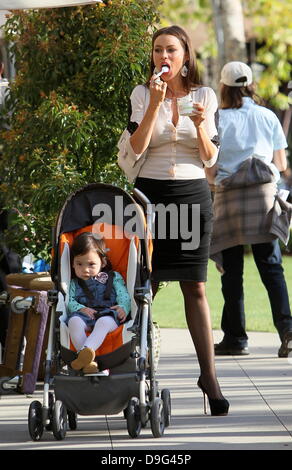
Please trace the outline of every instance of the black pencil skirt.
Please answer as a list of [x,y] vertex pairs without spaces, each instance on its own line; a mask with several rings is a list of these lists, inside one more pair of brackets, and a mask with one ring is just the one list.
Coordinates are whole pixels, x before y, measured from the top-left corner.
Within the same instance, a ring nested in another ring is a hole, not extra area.
[[207,278],[207,268],[213,216],[211,193],[206,179],[184,180],[160,180],[138,177],[135,183],[135,187],[145,194],[154,206],[155,218],[153,241],[152,276],[152,281],[190,281],[205,282]]

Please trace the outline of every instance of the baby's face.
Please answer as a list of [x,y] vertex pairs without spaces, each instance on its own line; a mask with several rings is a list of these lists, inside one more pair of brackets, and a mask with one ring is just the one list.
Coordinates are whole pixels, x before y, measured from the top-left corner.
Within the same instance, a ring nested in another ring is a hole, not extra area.
[[81,279],[86,280],[97,275],[101,270],[104,265],[103,264],[100,256],[96,251],[92,250],[82,255],[75,256],[73,263],[73,267],[75,271],[76,276]]

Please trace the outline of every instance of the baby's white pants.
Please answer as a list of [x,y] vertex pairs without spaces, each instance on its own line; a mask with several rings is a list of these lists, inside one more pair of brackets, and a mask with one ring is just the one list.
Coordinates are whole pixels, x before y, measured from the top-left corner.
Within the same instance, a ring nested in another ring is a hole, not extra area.
[[72,342],[77,351],[81,350],[84,347],[92,348],[94,351],[100,347],[104,340],[107,334],[115,330],[118,326],[117,324],[111,316],[105,316],[98,319],[95,324],[93,330],[89,336],[86,335],[86,331],[89,331],[85,323],[81,318],[77,316],[73,316],[68,323],[69,331]]

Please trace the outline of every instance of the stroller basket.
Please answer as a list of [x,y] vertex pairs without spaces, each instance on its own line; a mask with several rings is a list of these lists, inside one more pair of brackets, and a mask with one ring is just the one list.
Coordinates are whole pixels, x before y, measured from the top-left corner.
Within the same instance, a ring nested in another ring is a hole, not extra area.
[[[110,414],[117,414],[126,408],[129,401],[129,397],[139,397],[139,386],[136,371],[136,361],[132,358],[128,358],[123,364],[112,369],[109,376],[78,377],[73,377],[62,375],[55,376],[54,381],[54,387],[56,399],[66,403],[67,408],[76,413],[81,415]],[[109,396],[110,398],[110,409],[109,406]]]

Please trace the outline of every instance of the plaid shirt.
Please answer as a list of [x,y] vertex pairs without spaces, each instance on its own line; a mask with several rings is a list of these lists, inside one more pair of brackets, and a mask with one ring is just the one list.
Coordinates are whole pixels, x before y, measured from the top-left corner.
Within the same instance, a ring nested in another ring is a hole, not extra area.
[[277,188],[272,171],[264,162],[254,157],[249,157],[232,176],[225,179],[216,187],[214,199],[214,216],[213,231],[210,250],[210,257],[219,263],[220,258],[219,253],[223,250],[235,246],[268,242],[279,237],[286,245],[288,242],[292,211],[292,205],[277,196]]

